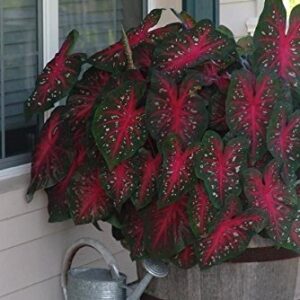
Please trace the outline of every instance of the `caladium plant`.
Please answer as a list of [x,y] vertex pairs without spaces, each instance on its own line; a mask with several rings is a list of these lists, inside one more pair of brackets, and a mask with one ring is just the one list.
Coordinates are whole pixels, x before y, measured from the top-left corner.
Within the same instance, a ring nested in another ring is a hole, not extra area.
[[24,105],[28,115],[43,112],[65,96],[66,101],[52,111],[50,118],[45,122],[33,155],[31,179],[27,194],[29,202],[37,190],[46,189],[49,201],[49,222],[57,222],[72,218],[75,224],[96,223],[100,220],[109,222],[113,227],[113,235],[129,249],[133,259],[152,257],[171,262],[182,268],[189,268],[197,264],[203,269],[233,258],[246,249],[253,235],[259,234],[272,240],[276,246],[300,252],[300,223],[299,219],[300,189],[300,113],[297,109],[300,66],[298,51],[300,6],[295,7],[291,15],[289,28],[286,27],[286,14],[282,0],[266,0],[254,38],[248,37],[236,43],[230,30],[206,20],[197,21],[185,12],[174,12],[179,21],[160,28],[152,28],[158,23],[162,10],[153,10],[137,28],[124,32],[120,41],[85,60],[85,54],[72,54],[71,49],[78,35],[72,31],[55,57],[38,77],[36,89]]

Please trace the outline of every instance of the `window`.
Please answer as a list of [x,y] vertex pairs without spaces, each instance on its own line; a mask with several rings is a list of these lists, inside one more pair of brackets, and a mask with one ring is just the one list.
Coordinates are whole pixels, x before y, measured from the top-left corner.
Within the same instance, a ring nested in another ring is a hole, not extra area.
[[137,25],[142,20],[142,5],[143,1],[139,0],[0,0],[0,134],[0,169],[23,164],[30,161],[31,151],[35,143],[41,121],[36,118],[26,121],[23,112],[23,103],[33,90],[37,74],[41,71],[44,61],[49,60],[57,49],[58,42],[61,43],[69,31],[75,28],[80,32],[80,38],[75,51],[81,51],[90,54],[103,48],[120,38],[121,34],[121,24],[127,29]]
[[219,9],[220,1],[218,0],[213,0],[209,1],[205,0],[183,0],[183,9],[187,11],[197,20],[208,18],[212,20],[216,23],[220,22],[219,21]]
[[1,169],[9,166],[13,163],[20,163],[29,159],[29,153],[34,145],[38,122],[36,118],[26,121],[23,112],[23,102],[30,94],[35,84],[36,75],[42,66],[42,50],[39,14],[40,6],[38,0],[1,0],[0,3],[0,106],[0,131],[1,135],[0,144]]

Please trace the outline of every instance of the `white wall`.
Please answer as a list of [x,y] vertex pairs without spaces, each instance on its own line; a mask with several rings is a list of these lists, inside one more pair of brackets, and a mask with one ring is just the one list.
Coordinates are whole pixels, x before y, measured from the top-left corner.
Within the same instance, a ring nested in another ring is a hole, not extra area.
[[[104,242],[107,247],[114,253],[120,265],[121,271],[129,275],[129,281],[136,280],[136,270],[127,253],[111,236],[110,227],[103,223],[104,232],[99,232],[90,225],[76,227],[70,222],[47,224],[47,202],[44,192],[38,193],[32,203],[27,204],[24,199],[25,190],[29,178],[26,174],[12,179],[5,180],[0,182],[0,201],[1,205],[0,216],[0,300],[61,300],[62,296],[59,284],[59,277],[62,259],[65,251],[72,243],[81,237],[92,237]],[[103,261],[91,249],[81,249],[75,260],[75,265],[89,265],[94,266],[104,265]]]
[[238,38],[247,35],[247,22],[251,19],[256,18],[259,12],[261,5],[261,1],[257,0],[220,0],[220,24],[226,25],[228,27],[233,31],[234,35]]

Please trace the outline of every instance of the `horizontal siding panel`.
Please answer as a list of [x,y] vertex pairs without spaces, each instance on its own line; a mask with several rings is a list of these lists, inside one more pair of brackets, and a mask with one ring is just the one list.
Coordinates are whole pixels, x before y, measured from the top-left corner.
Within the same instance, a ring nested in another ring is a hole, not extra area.
[[0,221],[0,251],[34,240],[51,234],[65,230],[68,228],[74,227],[73,226],[72,222],[57,223],[53,224],[47,224],[48,216],[47,208],[42,209],[10,219]]
[[[0,297],[36,283],[43,281],[58,275],[60,272],[62,259],[66,249],[69,246],[80,237],[88,237],[97,238],[103,241],[106,245],[114,253],[120,252],[122,249],[119,243],[108,237],[106,233],[101,233],[89,226],[83,226],[74,228],[58,233],[12,248],[0,252],[0,263],[1,267],[0,278]],[[96,259],[94,253],[92,259],[84,253],[79,255],[80,263],[86,264]]]
[[57,300],[63,300],[63,297],[60,286],[60,278],[61,277],[57,276],[55,277],[37,284],[32,285],[28,287],[12,293],[8,295],[0,297],[1,300]]
[[[60,276],[55,277],[50,279],[33,285],[3,297],[0,297],[1,300],[40,300],[63,300],[63,296],[61,291],[60,282]],[[116,254],[115,257],[119,263],[121,272],[126,273],[128,282],[132,282],[137,280],[135,264],[132,263],[126,250]],[[88,267],[99,267],[101,268],[106,267],[104,260],[98,260],[94,262],[83,266]]]
[[29,183],[29,175],[23,175],[16,177],[0,181],[0,207],[1,205],[0,214],[0,221],[12,218],[38,210],[47,206],[46,194],[42,191],[37,192],[32,202],[28,204],[25,200],[25,195],[28,183]]

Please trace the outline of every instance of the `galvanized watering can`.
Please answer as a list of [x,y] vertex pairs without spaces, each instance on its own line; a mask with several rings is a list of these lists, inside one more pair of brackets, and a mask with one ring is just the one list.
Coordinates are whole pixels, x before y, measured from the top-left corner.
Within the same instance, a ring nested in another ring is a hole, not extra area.
[[[126,275],[119,272],[116,260],[108,250],[98,241],[91,239],[80,239],[68,249],[64,258],[61,277],[61,284],[63,291],[65,300],[138,300],[153,277],[161,278],[167,276],[168,272],[168,268],[167,265],[159,261],[151,260],[144,260],[143,264],[148,273],[145,276],[140,283],[136,284],[134,289],[130,286],[126,286]],[[102,255],[109,269],[91,268],[71,268],[72,261],[76,253],[83,247],[89,247],[95,249],[98,253]]]

